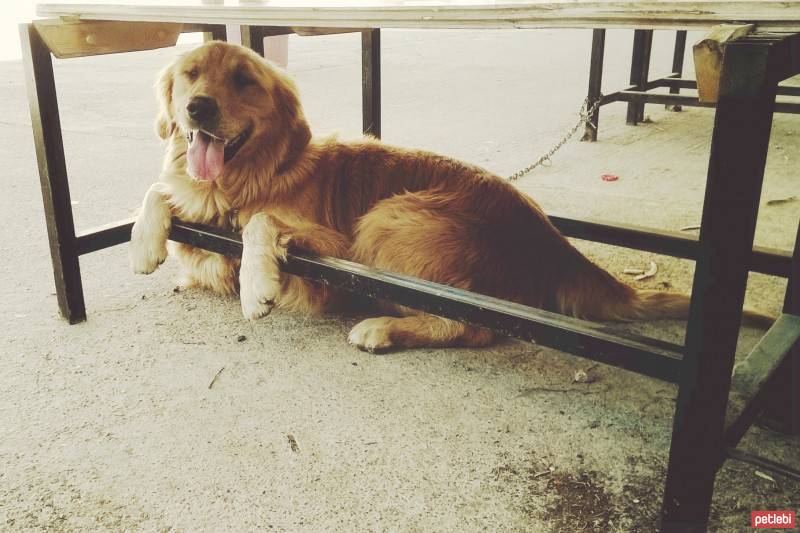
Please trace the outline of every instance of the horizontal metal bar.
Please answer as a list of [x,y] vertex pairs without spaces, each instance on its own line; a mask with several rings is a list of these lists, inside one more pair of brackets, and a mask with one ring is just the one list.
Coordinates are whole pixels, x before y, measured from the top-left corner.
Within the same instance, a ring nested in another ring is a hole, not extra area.
[[759,246],[754,246],[750,261],[750,271],[786,278],[790,277],[791,273],[791,267],[792,255],[791,251]]
[[800,470],[784,465],[763,457],[735,449],[727,449],[727,458],[747,463],[792,480],[796,482],[800,482]]
[[[689,259],[696,259],[699,245],[696,237],[676,232],[665,231],[652,228],[583,219],[573,219],[555,215],[548,215],[549,219],[565,236],[640,250]],[[753,250],[749,267],[751,271],[782,277],[788,277],[791,270],[791,251],[755,246]]]
[[76,244],[79,256],[130,241],[131,229],[135,219],[130,218],[111,223],[84,231],[80,233],[76,236]]
[[233,258],[240,258],[243,250],[241,235],[208,225],[184,222],[173,217],[169,238],[174,241],[192,245]]
[[771,81],[779,82],[784,81],[800,73],[800,33],[795,31],[789,32],[782,32],[770,31],[763,28],[753,33],[727,43],[734,48],[766,45],[770,47],[773,60],[770,70]]
[[618,101],[639,101],[647,103],[678,105],[694,107],[701,107],[712,108],[716,107],[716,103],[710,103],[700,102],[696,96],[688,95],[649,93],[645,91],[633,90],[624,90],[617,93]]
[[777,89],[777,94],[784,96],[796,96],[800,97],[800,87],[795,86],[791,86],[779,85]]
[[[375,299],[384,299],[444,317],[488,328],[506,335],[566,351],[573,354],[667,381],[677,382],[681,367],[681,346],[619,331],[609,327],[399,274],[383,271],[336,258],[313,256],[298,250],[292,250],[281,268],[288,273],[319,281]],[[240,256],[242,251],[241,236],[213,227],[174,220],[170,238],[179,242],[201,247],[233,257]]]
[[628,91],[636,91],[641,90],[648,91],[653,89],[659,87],[658,82],[659,80],[651,80],[644,84],[643,88],[633,85],[619,91],[607,95],[603,95],[601,99],[601,105],[604,105],[615,102],[620,101],[619,97],[623,92]]
[[674,87],[684,89],[697,89],[697,84],[696,80],[677,77],[672,77],[668,76],[654,81],[658,83],[657,87]]
[[[288,272],[326,281],[331,284],[376,298],[384,298],[439,315],[487,327],[508,335],[529,340],[536,338],[539,342],[596,360],[669,381],[677,379],[680,346],[621,333],[602,326],[507,302],[396,274],[382,272],[338,259],[314,257],[293,253],[284,268]],[[645,249],[660,253],[690,258],[696,253],[697,241],[690,236],[629,226],[619,226],[552,216],[551,220],[565,235],[608,243]],[[233,257],[240,257],[242,249],[241,237],[209,226],[185,223],[175,218],[169,238]],[[129,240],[133,220],[129,219],[83,233],[77,239],[82,255]],[[774,266],[776,255],[762,253],[764,262]],[[790,260],[788,254],[777,259]]]
[[[698,245],[695,237],[680,233],[629,225],[613,224],[608,222],[569,218],[555,215],[549,215],[550,220],[565,236],[689,259],[695,259]],[[82,255],[129,241],[133,219],[126,219],[81,233],[77,238],[78,253]],[[791,269],[791,251],[755,246],[751,258],[750,271],[787,278]]]
[[663,254],[676,257],[693,259],[697,256],[698,241],[693,236],[650,228],[629,225],[613,224],[607,222],[584,219],[574,219],[556,215],[548,215],[549,219],[564,236]]
[[[687,89],[697,89],[697,81],[693,79],[674,77],[674,75],[670,75],[660,79],[654,80],[655,87],[663,87]],[[783,96],[800,96],[800,87],[796,86],[778,85],[777,94]],[[626,89],[627,90],[634,90],[636,88]]]
[[[688,95],[672,94],[650,93],[646,91],[634,90],[623,90],[604,97],[603,103],[619,102],[640,102],[673,105],[679,105],[687,107],[692,107],[715,108],[717,103],[700,102],[696,96]],[[774,112],[779,113],[787,113],[796,114],[800,113],[800,103],[788,102],[776,102],[774,106]]]

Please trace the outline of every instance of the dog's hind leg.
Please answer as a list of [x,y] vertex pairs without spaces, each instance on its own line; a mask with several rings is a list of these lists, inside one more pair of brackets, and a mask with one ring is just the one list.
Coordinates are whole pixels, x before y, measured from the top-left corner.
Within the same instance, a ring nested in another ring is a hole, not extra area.
[[324,284],[285,274],[280,271],[279,263],[285,260],[290,244],[316,254],[346,258],[349,252],[349,243],[344,235],[328,228],[312,223],[303,223],[293,227],[284,223],[276,217],[266,213],[257,213],[246,224],[242,234],[243,252],[239,276],[240,296],[244,316],[251,320],[266,316],[276,306],[292,310],[311,313],[324,311],[337,301],[337,292]]
[[406,348],[429,346],[487,346],[493,342],[494,336],[491,331],[440,317],[424,314],[414,316],[398,317],[382,317],[366,319],[355,326],[348,335],[348,342],[363,350],[375,353],[382,353],[399,347]]
[[[489,232],[476,230],[481,227],[480,221],[472,222],[458,209],[461,205],[457,199],[450,199],[434,193],[405,193],[382,201],[359,220],[352,248],[353,260],[370,266],[468,290],[475,290],[480,270],[489,270],[502,277],[502,271],[492,268],[491,250],[487,242],[492,236]],[[428,346],[485,346],[493,341],[494,335],[491,331],[398,306],[390,306],[402,317],[382,317],[365,320],[354,327],[348,338],[350,343],[370,352],[382,352],[394,349]]]

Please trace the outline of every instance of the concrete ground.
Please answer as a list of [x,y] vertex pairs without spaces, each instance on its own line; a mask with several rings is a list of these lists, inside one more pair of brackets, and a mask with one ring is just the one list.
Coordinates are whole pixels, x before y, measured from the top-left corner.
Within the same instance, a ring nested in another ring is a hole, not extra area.
[[[418,349],[378,358],[346,345],[346,333],[359,316],[304,317],[278,312],[255,324],[243,321],[237,301],[195,291],[174,292],[175,265],[169,261],[154,275],[141,278],[130,273],[124,245],[81,259],[89,321],[69,327],[58,316],[20,62],[0,62],[0,159],[4,166],[0,204],[0,300],[0,465],[0,530],[111,531],[653,531],[660,503],[676,392],[676,387],[531,344],[508,340],[488,349]],[[572,125],[585,90],[590,38],[589,31],[423,32],[384,32],[384,138],[390,142],[427,148],[472,161],[506,176],[540,156]],[[545,167],[518,182],[550,212],[672,229],[699,222],[712,120],[711,111],[692,108],[676,114],[654,105],[647,108],[650,121],[635,128],[624,126],[624,103],[603,107],[598,144],[571,142]],[[162,148],[151,130],[156,107],[150,86],[158,69],[177,53],[172,50],[56,62],[56,71],[76,224],[80,229],[129,216],[158,172]],[[358,35],[291,39],[290,64],[315,131],[357,135],[360,128],[360,60]],[[800,213],[800,201],[767,206],[766,201],[800,195],[796,175],[800,117],[779,115],[775,121],[757,236],[758,244],[790,248]],[[757,473],[752,466],[729,461],[719,474],[712,514],[713,531],[747,530],[752,509],[800,507],[800,485]],[[581,242],[579,246],[613,273],[657,261],[660,273],[637,286],[690,288],[692,263]],[[754,427],[741,447],[796,466],[800,464],[800,441]],[[625,86],[631,32],[609,32],[605,90]],[[785,282],[753,274],[747,302],[769,312],[779,310]],[[663,322],[630,328],[680,343],[684,328],[681,322]],[[663,73],[671,62],[670,33],[657,33],[652,72]],[[747,330],[739,349],[746,353],[759,332]],[[588,370],[590,384],[571,383],[579,369]],[[605,172],[620,176],[615,183],[600,180]]]

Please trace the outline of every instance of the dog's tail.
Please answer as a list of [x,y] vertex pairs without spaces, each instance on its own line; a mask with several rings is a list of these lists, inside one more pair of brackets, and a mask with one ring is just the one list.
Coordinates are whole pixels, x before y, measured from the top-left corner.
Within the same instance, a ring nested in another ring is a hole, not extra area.
[[[644,290],[637,290],[627,285],[579,254],[576,266],[567,271],[555,291],[555,309],[564,314],[591,320],[632,321],[639,320],[682,319],[688,317],[690,297],[684,294],[664,291]],[[745,308],[743,312],[743,323],[756,327],[768,328],[775,321],[775,317],[751,309]]]

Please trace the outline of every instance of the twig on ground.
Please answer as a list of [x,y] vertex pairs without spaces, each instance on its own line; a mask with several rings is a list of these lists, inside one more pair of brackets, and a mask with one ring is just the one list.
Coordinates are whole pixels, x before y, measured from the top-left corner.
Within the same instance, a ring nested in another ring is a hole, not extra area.
[[796,196],[791,196],[789,197],[783,198],[770,200],[766,202],[766,206],[772,206],[790,203],[795,201],[800,200],[800,197]]
[[644,274],[645,270],[644,269],[634,268],[625,268],[623,271],[624,274],[633,275],[639,275]]
[[776,481],[773,477],[758,470],[755,470],[754,472],[756,476],[769,481],[773,483],[776,483]]
[[207,389],[211,389],[214,384],[218,378],[225,368],[224,366],[219,369],[219,370],[214,376],[210,382]]
[[584,395],[595,394],[608,391],[608,387],[580,387],[560,388],[538,387],[533,387],[522,390],[515,398],[527,396],[533,393],[540,392],[576,393]]
[[651,260],[649,270],[633,278],[636,281],[640,281],[654,276],[657,274],[658,270],[657,264]]

